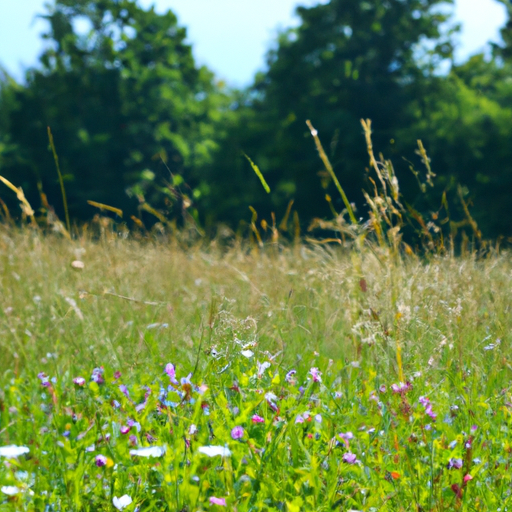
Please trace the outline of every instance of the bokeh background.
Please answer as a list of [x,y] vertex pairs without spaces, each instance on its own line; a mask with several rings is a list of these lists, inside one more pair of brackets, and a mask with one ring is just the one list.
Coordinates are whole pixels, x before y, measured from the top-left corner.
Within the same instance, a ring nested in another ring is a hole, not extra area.
[[[51,126],[73,218],[80,223],[96,213],[86,200],[109,204],[147,224],[156,220],[155,211],[182,224],[190,219],[214,234],[219,224],[236,228],[250,220],[252,205],[261,218],[284,217],[291,204],[305,230],[313,219],[337,216],[344,208],[317,154],[304,120],[311,119],[318,131],[339,178],[362,218],[366,217],[362,190],[372,186],[365,143],[359,119],[372,118],[375,150],[393,162],[407,208],[437,218],[441,209],[450,221],[450,230],[457,229],[457,212],[467,204],[486,237],[495,238],[512,235],[509,195],[512,190],[512,144],[511,3],[507,0],[459,0],[455,3],[436,0],[321,1],[159,0],[155,2],[123,0],[25,0],[0,6],[0,174],[19,186],[44,217],[50,209],[62,217],[61,192],[46,129]],[[416,140],[422,140],[437,178],[429,184]],[[0,191],[4,214],[17,215],[17,204],[8,188]],[[272,191],[267,195],[245,156],[256,162]]]

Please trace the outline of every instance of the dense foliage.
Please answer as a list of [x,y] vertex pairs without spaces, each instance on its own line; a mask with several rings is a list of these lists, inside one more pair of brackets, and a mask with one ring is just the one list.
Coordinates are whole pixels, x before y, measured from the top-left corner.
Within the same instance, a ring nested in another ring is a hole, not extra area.
[[[300,26],[283,32],[268,56],[268,71],[257,76],[252,87],[242,91],[224,91],[207,69],[196,66],[185,33],[172,12],[161,14],[140,8],[134,0],[55,0],[45,16],[48,22],[47,45],[39,66],[28,72],[25,84],[15,84],[5,73],[0,76],[0,173],[24,190],[30,202],[38,206],[42,190],[60,217],[63,213],[60,186],[52,152],[48,146],[47,125],[52,129],[72,217],[85,220],[95,213],[87,200],[108,204],[145,220],[140,210],[153,211],[152,218],[184,220],[192,215],[202,226],[212,226],[221,221],[233,226],[250,217],[249,205],[269,222],[272,212],[282,219],[291,200],[303,228],[315,217],[324,218],[339,214],[344,207],[317,153],[305,121],[310,118],[319,132],[335,171],[362,218],[366,218],[362,189],[371,189],[367,150],[359,120],[372,119],[374,146],[393,161],[407,206],[429,218],[443,208],[451,221],[462,218],[446,208],[445,196],[455,208],[468,206],[486,237],[511,236],[507,195],[512,186],[511,106],[512,86],[511,21],[502,30],[503,41],[488,56],[476,55],[456,66],[452,59],[457,29],[447,14],[450,0],[377,0],[369,2],[335,0],[309,8],[299,7]],[[414,175],[423,165],[417,153],[417,139],[422,139],[437,178],[433,186],[419,187]],[[255,162],[272,190],[267,196],[245,155]],[[9,192],[0,194],[11,210],[16,205]],[[503,1],[510,14],[511,2]]]

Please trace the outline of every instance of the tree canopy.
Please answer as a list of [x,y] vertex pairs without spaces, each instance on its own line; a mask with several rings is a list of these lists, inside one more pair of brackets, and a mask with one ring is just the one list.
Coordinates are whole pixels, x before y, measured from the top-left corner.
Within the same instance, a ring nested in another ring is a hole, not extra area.
[[[57,0],[44,17],[48,21],[49,30],[44,36],[49,44],[40,59],[41,67],[29,70],[26,86],[15,91],[14,106],[10,119],[10,135],[17,149],[5,173],[16,178],[28,192],[34,193],[38,180],[56,205],[59,192],[53,158],[48,149],[47,126],[51,127],[68,191],[71,214],[85,219],[92,212],[85,200],[91,200],[133,210],[136,200],[129,204],[127,188],[140,198],[160,173],[170,182],[172,176],[191,172],[207,162],[214,146],[214,123],[223,100],[216,90],[211,72],[195,65],[190,46],[186,43],[186,30],[178,25],[176,16],[170,11],[164,14],[142,9],[132,0]],[[174,200],[173,192],[168,189],[168,203]]]
[[[366,217],[362,189],[371,185],[372,176],[360,119],[372,119],[374,148],[393,160],[408,207],[435,217],[447,194],[474,208],[474,216],[487,236],[512,235],[507,192],[512,189],[511,107],[512,103],[512,3],[502,0],[509,12],[509,21],[502,29],[502,42],[493,46],[492,55],[476,55],[457,65],[452,60],[457,27],[450,19],[451,0],[335,0],[298,10],[299,26],[282,32],[269,53],[267,70],[258,74],[252,86],[240,91],[222,88],[208,69],[196,65],[184,29],[171,11],[162,14],[140,7],[135,0],[53,0],[43,17],[48,21],[47,44],[39,65],[29,70],[24,84],[18,84],[0,72],[0,173],[15,183],[35,202],[43,190],[54,207],[61,207],[60,188],[46,129],[51,127],[73,218],[88,219],[94,212],[86,200],[112,205],[132,215],[145,204],[167,216],[182,219],[192,212],[199,223],[209,227],[221,221],[235,227],[241,219],[251,219],[250,205],[262,217],[284,216],[291,202],[304,226],[315,217],[324,218],[345,208],[319,158],[305,121],[309,119],[318,131],[336,173],[361,217]],[[422,140],[438,177],[435,188],[418,187],[415,175],[423,157],[416,152],[418,138]],[[272,191],[267,195],[251,165],[256,165]]]

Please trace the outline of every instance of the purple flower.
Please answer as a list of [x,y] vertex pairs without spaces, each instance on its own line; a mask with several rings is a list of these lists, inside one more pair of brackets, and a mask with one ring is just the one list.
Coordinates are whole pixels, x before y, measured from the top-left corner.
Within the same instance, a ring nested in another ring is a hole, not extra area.
[[176,378],[175,368],[173,364],[172,363],[168,363],[165,368],[165,371],[169,377],[171,382],[176,385],[178,385],[179,384]]
[[461,469],[463,465],[463,459],[451,458],[448,463],[447,467],[449,468],[447,469]]
[[347,463],[350,464],[354,464],[358,462],[359,462],[355,454],[354,454],[350,452],[346,452],[343,456],[342,460]]
[[43,372],[41,372],[38,374],[38,378],[40,379],[42,386],[47,387],[48,387],[51,385],[49,377]]
[[267,402],[270,407],[274,412],[278,412],[279,410],[278,406],[276,405],[275,400],[277,400],[277,396],[273,393],[272,392],[268,392],[265,394],[265,398]]
[[420,396],[419,401],[421,405],[425,408],[425,413],[434,420],[436,420],[437,416],[437,414],[433,411],[431,402],[430,401],[428,397]]
[[138,444],[137,439],[138,438],[134,435],[130,435],[129,438],[129,444],[133,446],[136,446]]
[[312,367],[309,372],[309,375],[311,375],[313,379],[313,382],[322,382],[322,378],[321,377],[322,374],[317,367]]
[[296,381],[294,377],[296,375],[297,371],[293,369],[287,373],[285,377],[285,381],[292,384],[295,384]]
[[253,423],[264,423],[265,421],[266,420],[262,417],[256,414],[254,415],[253,415],[251,419]]
[[382,393],[386,393],[387,389],[385,385],[381,385],[379,388],[379,392]]
[[129,396],[129,392],[126,386],[127,385],[122,384],[118,386],[120,390],[127,398],[131,398]]
[[93,369],[93,371],[91,375],[91,379],[92,381],[97,383],[98,384],[102,384],[104,383],[104,379],[103,377],[104,371],[103,367],[98,367]]
[[78,386],[84,386],[86,382],[86,380],[82,377],[77,377],[73,379],[73,383]]
[[225,498],[221,498],[213,497],[213,496],[209,498],[210,503],[213,504],[221,506],[226,506],[226,502]]
[[124,425],[120,427],[120,430],[121,434],[125,435],[126,434],[130,431],[131,427],[129,426],[124,426]]
[[343,439],[343,440],[348,441],[354,438],[354,436],[352,432],[349,431],[345,433],[339,433],[338,436]]
[[95,462],[96,466],[101,467],[105,466],[107,463],[107,457],[104,457],[106,456],[100,454],[95,457]]
[[392,384],[391,387],[392,391],[395,393],[405,394],[406,393],[413,388],[410,382],[402,383],[404,382],[399,382],[399,384]]
[[243,427],[239,426],[235,426],[231,431],[231,437],[235,440],[241,439],[244,435],[245,431],[244,431]]

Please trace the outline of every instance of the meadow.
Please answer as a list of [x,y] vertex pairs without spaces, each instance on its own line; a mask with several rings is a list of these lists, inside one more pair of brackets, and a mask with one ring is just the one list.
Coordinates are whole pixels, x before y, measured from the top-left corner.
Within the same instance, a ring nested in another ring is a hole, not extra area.
[[512,265],[508,252],[455,256],[448,253],[423,256],[368,246],[297,244],[255,244],[183,248],[174,238],[154,237],[139,241],[112,231],[97,238],[44,235],[36,229],[1,226],[0,231],[0,511],[162,510],[175,511],[227,510],[246,511],[375,511],[507,510],[511,499],[511,372],[510,353]]

